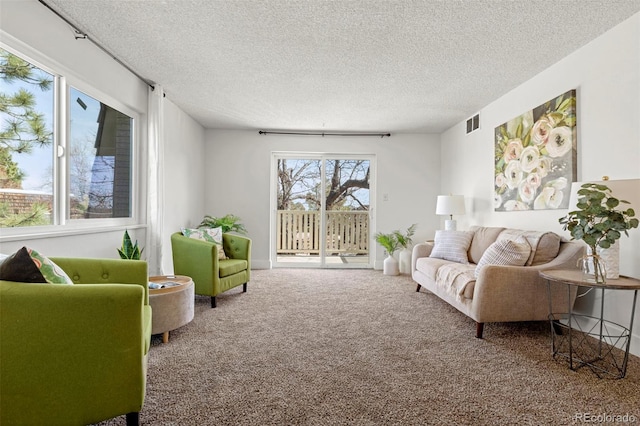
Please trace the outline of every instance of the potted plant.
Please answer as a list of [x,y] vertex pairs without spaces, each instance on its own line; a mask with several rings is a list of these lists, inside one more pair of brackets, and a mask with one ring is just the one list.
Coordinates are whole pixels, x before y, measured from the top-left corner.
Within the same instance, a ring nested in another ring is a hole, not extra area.
[[411,251],[409,247],[413,243],[412,238],[415,233],[415,229],[418,224],[413,224],[406,230],[405,234],[397,230],[394,233],[398,242],[398,244],[402,249],[399,254],[399,269],[400,273],[407,274],[411,273]]
[[133,244],[127,230],[125,230],[121,248],[117,250],[121,258],[121,259],[140,260],[144,248],[140,249],[138,245],[137,239]]
[[388,255],[385,259],[383,265],[383,273],[386,275],[399,275],[398,261],[393,257],[394,252],[398,249],[399,245],[398,239],[395,231],[387,234],[378,232],[374,236],[376,242],[382,246],[386,251]]
[[629,204],[627,200],[620,200],[614,197],[610,188],[605,185],[592,183],[585,183],[578,192],[577,210],[571,211],[565,217],[558,219],[564,230],[569,230],[573,239],[582,240],[586,243],[590,250],[585,259],[593,262],[593,271],[595,282],[600,283],[606,283],[606,273],[597,249],[608,249],[624,234],[628,236],[628,229],[638,228],[639,223],[632,208],[619,209],[620,203]]
[[243,224],[239,222],[242,220],[237,216],[232,214],[228,214],[221,217],[216,217],[209,215],[205,215],[204,218],[198,227],[201,228],[214,228],[221,227],[223,233],[231,232],[235,232],[246,235],[247,231]]

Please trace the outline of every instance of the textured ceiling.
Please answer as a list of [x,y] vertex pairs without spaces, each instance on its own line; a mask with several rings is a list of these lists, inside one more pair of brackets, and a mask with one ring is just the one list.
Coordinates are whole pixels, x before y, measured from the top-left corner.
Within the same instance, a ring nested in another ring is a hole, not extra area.
[[162,85],[169,99],[207,128],[347,131],[440,132],[456,124],[640,10],[640,0],[205,0],[43,0],[49,5],[145,79]]

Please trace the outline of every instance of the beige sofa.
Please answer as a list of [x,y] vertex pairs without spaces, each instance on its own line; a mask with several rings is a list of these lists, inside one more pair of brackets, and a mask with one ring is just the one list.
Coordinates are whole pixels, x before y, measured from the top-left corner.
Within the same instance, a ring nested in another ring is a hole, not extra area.
[[[543,321],[548,319],[549,305],[547,282],[539,277],[539,271],[543,269],[576,268],[577,260],[584,254],[584,244],[564,241],[557,234],[550,232],[538,232],[496,227],[476,227],[466,231],[437,231],[435,241],[417,244],[412,251],[412,278],[418,283],[417,292],[423,287],[453,306],[476,322],[476,337],[482,338],[485,322]],[[576,295],[575,285],[570,295],[565,285],[551,284],[551,291],[554,313],[564,313],[568,308],[568,297],[574,303]],[[524,251],[512,257],[519,257],[516,261],[507,260],[502,248],[511,246],[529,248],[529,252]],[[458,258],[449,254],[448,250],[461,254]],[[525,263],[521,266],[515,266],[508,263]]]

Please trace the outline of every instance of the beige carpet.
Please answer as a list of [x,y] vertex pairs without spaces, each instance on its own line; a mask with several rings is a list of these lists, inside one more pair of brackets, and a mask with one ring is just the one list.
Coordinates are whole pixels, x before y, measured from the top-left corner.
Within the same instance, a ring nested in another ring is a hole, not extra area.
[[[632,356],[625,380],[599,379],[587,368],[571,372],[564,361],[552,360],[548,323],[486,324],[484,339],[475,339],[475,323],[430,293],[415,293],[415,284],[408,276],[390,277],[373,270],[333,270],[279,269],[254,271],[246,295],[236,288],[219,297],[217,309],[209,309],[209,298],[196,297],[196,316],[190,324],[172,333],[168,345],[155,335],[150,353],[146,401],[140,417],[145,425],[424,425],[435,424],[468,425],[562,425],[575,423],[576,416],[635,416],[636,423],[640,422],[640,359]],[[123,415],[101,425],[124,425]]]

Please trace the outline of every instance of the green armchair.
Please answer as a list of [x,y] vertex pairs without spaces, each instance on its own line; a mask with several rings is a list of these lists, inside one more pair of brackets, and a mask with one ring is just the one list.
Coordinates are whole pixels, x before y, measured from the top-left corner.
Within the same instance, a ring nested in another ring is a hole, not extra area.
[[187,237],[178,232],[171,235],[174,274],[190,276],[195,283],[195,294],[211,296],[211,307],[216,308],[216,296],[232,288],[243,285],[243,292],[246,292],[250,276],[251,265],[250,261],[251,253],[251,239],[232,234],[223,234],[223,247],[228,259],[218,260],[218,250],[216,244],[210,242]]
[[151,308],[148,301],[148,286],[147,263],[143,261],[114,259],[58,258],[51,257],[52,261],[59,265],[76,285],[20,283],[0,280],[0,425],[85,425],[125,414],[128,425],[137,425],[145,397],[147,360],[151,336]]

